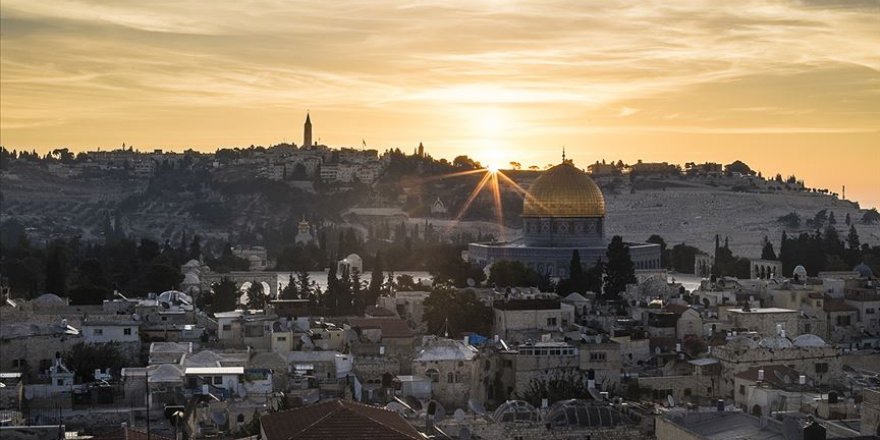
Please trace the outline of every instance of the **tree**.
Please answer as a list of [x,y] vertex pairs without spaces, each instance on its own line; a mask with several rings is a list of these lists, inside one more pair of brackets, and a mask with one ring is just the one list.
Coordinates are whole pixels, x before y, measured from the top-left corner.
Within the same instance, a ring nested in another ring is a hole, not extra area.
[[223,277],[220,282],[212,285],[212,296],[210,305],[210,309],[212,313],[224,312],[233,310],[236,308],[238,301],[238,288],[234,281],[227,277]]
[[61,296],[66,296],[67,292],[68,262],[68,258],[65,246],[61,243],[56,243],[50,247],[46,267],[45,277],[46,281],[46,291]]
[[157,293],[177,289],[184,277],[178,267],[168,265],[168,264],[155,263],[149,265],[144,275],[142,285],[146,287],[149,292],[155,292]]
[[654,234],[647,239],[647,243],[651,243],[660,245],[661,251],[661,268],[668,268],[670,261],[670,257],[669,253],[667,249],[667,244],[661,236]]
[[609,244],[607,252],[608,262],[606,266],[606,275],[604,296],[615,298],[622,292],[626,290],[626,285],[636,282],[634,271],[634,264],[631,259],[627,245],[623,241],[622,237],[618,236],[614,236]]
[[427,325],[428,333],[442,335],[446,331],[453,339],[465,333],[472,332],[487,335],[491,333],[493,318],[492,308],[483,303],[476,297],[476,293],[471,289],[460,290],[446,286],[435,286],[424,302],[424,309],[423,318]]
[[300,297],[297,287],[295,278],[292,273],[289,277],[287,285],[281,290],[280,295],[280,299],[299,299]]
[[381,252],[377,251],[375,255],[374,260],[368,292],[369,294],[365,301],[369,304],[375,304],[382,291],[382,287],[384,282],[384,276],[382,268],[382,261]]
[[674,245],[670,252],[670,265],[674,271],[682,273],[694,273],[695,263],[695,257],[699,250],[695,247],[683,243]]
[[255,310],[260,310],[266,307],[268,297],[264,292],[262,284],[256,281],[253,281],[247,291],[248,300],[247,305],[248,309]]
[[762,251],[761,259],[768,260],[776,260],[777,258],[776,254],[771,243],[765,235],[764,239],[764,243]]
[[859,250],[860,246],[860,241],[859,236],[854,226],[855,225],[850,225],[849,232],[847,238],[847,243],[850,250]]
[[498,260],[491,265],[488,283],[497,287],[536,287],[540,280],[540,275],[532,269],[527,267],[522,262],[513,260]]
[[87,344],[83,342],[79,342],[63,355],[65,365],[72,370],[81,381],[86,382],[94,381],[94,370],[109,368],[111,372],[118,373],[121,369],[129,366],[128,360],[126,360],[117,343],[109,343]]
[[546,399],[550,402],[554,402],[571,399],[592,399],[587,382],[589,372],[572,369],[558,369],[553,369],[549,374],[538,376],[529,381],[522,391],[516,391],[520,399],[528,402],[537,407],[541,404],[542,399]]
[[800,227],[801,219],[799,215],[795,211],[785,215],[778,218],[777,221],[782,224],[789,228],[796,228]]
[[739,173],[745,175],[751,175],[755,173],[753,172],[749,166],[740,160],[737,160],[732,163],[725,166],[725,170],[728,174],[735,173]]

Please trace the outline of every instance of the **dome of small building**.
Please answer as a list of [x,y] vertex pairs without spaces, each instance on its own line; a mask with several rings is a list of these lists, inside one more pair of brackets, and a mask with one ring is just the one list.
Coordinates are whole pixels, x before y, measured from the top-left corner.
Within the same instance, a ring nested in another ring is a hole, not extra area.
[[182,270],[185,272],[189,269],[195,269],[197,270],[201,268],[201,262],[195,259],[192,259],[188,261],[182,266]]
[[575,167],[571,161],[565,161],[551,168],[534,181],[529,189],[524,201],[522,217],[604,217],[606,213],[604,196],[599,188],[589,175],[583,171]]
[[353,253],[349,255],[345,258],[349,263],[353,265],[357,265],[362,263],[362,258],[358,255]]
[[857,272],[861,278],[868,278],[870,279],[875,277],[872,270],[869,266],[864,263],[861,263],[855,267],[854,267],[853,271]]
[[811,334],[803,334],[796,337],[791,343],[796,347],[801,347],[805,348],[810,347],[825,347],[827,344],[823,339],[818,336]]
[[67,301],[56,295],[52,293],[46,293],[32,300],[32,304],[37,307],[45,308],[58,307],[62,307],[67,305]]
[[496,423],[527,422],[537,423],[541,421],[541,416],[537,409],[527,402],[520,400],[508,400],[500,405],[493,414],[493,418]]
[[793,270],[793,277],[797,277],[802,280],[806,279],[807,277],[807,272],[804,266],[800,265],[797,265]]
[[762,348],[779,349],[791,348],[793,346],[791,341],[787,338],[783,336],[770,336],[762,338],[758,343],[758,346]]
[[618,410],[608,405],[602,404],[597,404],[591,401],[579,399],[571,399],[555,402],[550,408],[545,421],[553,427],[611,427],[620,425],[624,419]]

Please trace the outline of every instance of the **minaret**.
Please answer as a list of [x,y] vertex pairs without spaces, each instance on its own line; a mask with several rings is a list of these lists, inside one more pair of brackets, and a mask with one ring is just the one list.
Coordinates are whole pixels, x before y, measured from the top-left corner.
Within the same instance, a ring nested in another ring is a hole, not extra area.
[[418,157],[425,157],[424,151],[424,147],[421,141],[418,147]]
[[307,112],[307,117],[304,125],[303,146],[307,148],[312,147],[312,125],[310,120],[310,116]]

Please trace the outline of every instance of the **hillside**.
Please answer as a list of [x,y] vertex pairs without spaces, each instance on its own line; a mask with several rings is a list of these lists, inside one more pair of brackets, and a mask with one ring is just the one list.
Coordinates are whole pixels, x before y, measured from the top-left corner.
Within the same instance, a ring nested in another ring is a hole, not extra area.
[[[272,253],[291,241],[298,221],[305,218],[316,224],[342,223],[342,213],[353,207],[378,206],[402,208],[416,225],[430,215],[429,207],[438,197],[447,205],[449,214],[430,220],[450,239],[460,232],[490,234],[499,238],[492,197],[486,190],[476,198],[460,224],[449,220],[459,213],[480,175],[441,179],[407,176],[385,176],[374,185],[317,186],[310,181],[279,181],[258,177],[247,167],[199,167],[161,172],[149,178],[117,170],[95,170],[77,175],[65,175],[63,167],[17,161],[0,173],[0,214],[3,222],[15,220],[27,227],[32,238],[38,240],[79,235],[83,240],[100,240],[109,225],[117,226],[127,235],[176,242],[185,234],[199,234],[207,241],[267,245]],[[728,238],[735,254],[753,257],[759,256],[764,235],[776,243],[785,227],[777,219],[794,211],[805,221],[824,209],[834,213],[841,236],[846,234],[845,216],[849,214],[863,242],[880,244],[880,224],[861,224],[863,212],[853,203],[815,192],[774,188],[771,182],[747,178],[658,177],[634,180],[621,176],[597,179],[605,194],[607,206],[606,231],[632,241],[643,241],[655,233],[671,244],[685,242],[705,250],[713,249],[715,233]],[[507,185],[502,192],[505,226],[504,238],[516,237],[522,196]],[[538,172],[516,171],[507,173],[526,189]],[[814,230],[803,222],[799,228],[787,228],[789,235]]]

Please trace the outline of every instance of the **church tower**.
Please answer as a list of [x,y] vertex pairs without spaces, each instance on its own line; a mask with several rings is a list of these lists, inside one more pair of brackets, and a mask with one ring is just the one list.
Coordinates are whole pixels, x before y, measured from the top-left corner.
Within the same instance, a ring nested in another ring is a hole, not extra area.
[[305,121],[304,127],[303,144],[302,146],[308,148],[312,147],[312,125],[310,120],[310,116],[307,112],[307,117]]

